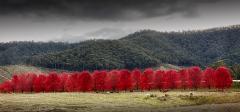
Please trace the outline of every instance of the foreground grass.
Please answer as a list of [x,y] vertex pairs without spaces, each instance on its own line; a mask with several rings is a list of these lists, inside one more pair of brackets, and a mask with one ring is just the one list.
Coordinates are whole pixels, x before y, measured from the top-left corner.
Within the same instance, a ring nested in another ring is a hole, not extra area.
[[32,112],[49,112],[53,111],[62,112],[89,111],[94,112],[94,111],[101,112],[114,112],[137,111],[143,111],[141,112],[150,111],[155,111],[178,107],[195,105],[210,104],[231,103],[235,103],[240,102],[240,92],[231,91],[225,92],[215,92],[197,91],[193,92],[181,91],[175,91],[164,93],[156,91],[154,92],[144,92],[122,93],[49,93],[27,94],[0,94],[0,111],[17,111],[21,112],[22,111],[27,112],[25,111]]

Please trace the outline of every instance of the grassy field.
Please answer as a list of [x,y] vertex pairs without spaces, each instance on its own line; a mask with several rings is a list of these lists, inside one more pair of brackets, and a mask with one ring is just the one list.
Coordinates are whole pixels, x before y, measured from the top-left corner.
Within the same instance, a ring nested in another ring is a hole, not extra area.
[[80,111],[89,112],[131,112],[136,111],[140,112],[159,111],[176,111],[176,109],[184,107],[190,107],[196,105],[211,104],[236,103],[240,102],[240,92],[235,91],[219,92],[194,91],[190,92],[184,91],[173,91],[165,93],[156,91],[154,92],[138,92],[128,93],[130,92],[122,93],[49,93],[27,94],[0,94],[0,111],[11,112],[11,111],[26,112],[76,112]]
[[[233,89],[223,92],[217,92],[213,90],[183,91],[172,91],[164,93],[158,91],[148,92],[139,92],[105,93],[49,93],[27,94],[29,93],[21,94],[0,94],[0,112],[80,112],[144,112],[155,112],[153,111],[162,112],[203,112],[240,112],[240,83],[234,82]],[[51,71],[52,70],[47,69],[28,66],[20,65],[12,65],[10,66],[0,66],[0,82],[7,78],[11,78],[12,73],[31,72],[39,73]],[[160,69],[177,68],[171,65],[165,65]]]

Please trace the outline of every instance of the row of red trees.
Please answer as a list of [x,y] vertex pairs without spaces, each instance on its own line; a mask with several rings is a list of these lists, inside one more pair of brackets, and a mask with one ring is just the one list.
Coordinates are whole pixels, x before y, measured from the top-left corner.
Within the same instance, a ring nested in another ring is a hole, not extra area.
[[232,79],[231,74],[228,68],[224,67],[220,67],[216,69],[208,68],[203,71],[198,67],[190,67],[179,71],[173,70],[158,70],[154,71],[154,70],[150,68],[146,69],[142,72],[138,69],[131,71],[127,70],[95,71],[91,73],[87,71],[70,73],[59,73],[54,72],[47,74],[41,74],[37,75],[33,73],[29,73],[14,75],[11,80],[7,80],[0,85],[0,91],[3,92],[77,92],[100,91],[111,91],[115,92],[122,91],[131,91],[136,90],[147,91],[155,89],[166,91],[172,89],[191,89],[206,88],[213,89],[211,88],[223,89],[230,88],[232,84]]

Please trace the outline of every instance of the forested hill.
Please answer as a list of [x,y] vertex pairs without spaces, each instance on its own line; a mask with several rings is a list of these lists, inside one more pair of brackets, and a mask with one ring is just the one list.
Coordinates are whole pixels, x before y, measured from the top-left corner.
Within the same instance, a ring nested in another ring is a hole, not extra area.
[[7,65],[22,64],[26,64],[26,60],[35,55],[37,55],[45,53],[52,53],[60,51],[67,49],[70,49],[76,47],[77,44],[70,44],[59,42],[60,43],[50,42],[45,43],[43,42],[29,42],[23,41],[21,42],[14,42],[4,43],[0,43],[0,65]]
[[240,63],[240,25],[235,25],[237,26],[225,27],[217,28],[199,31],[175,32],[166,33],[153,31],[150,30],[146,31],[137,32],[126,37],[121,39],[121,40],[130,42],[138,45],[146,49],[154,52],[158,59],[165,63],[177,64],[182,65],[199,65],[203,66],[221,59],[228,61],[228,63]]
[[5,43],[0,44],[0,64],[4,65],[7,64],[31,64],[33,65],[51,68],[57,68],[71,70],[80,70],[87,69],[91,70],[96,69],[103,69],[126,68],[132,69],[136,67],[143,68],[155,66],[166,63],[184,66],[199,65],[203,67],[216,61],[222,59],[227,60],[229,64],[236,63],[240,63],[240,25],[235,26],[216,28],[198,31],[174,32],[160,32],[149,30],[145,30],[134,33],[118,40],[91,40],[73,44],[65,43],[52,43],[54,42],[46,43],[23,42]]

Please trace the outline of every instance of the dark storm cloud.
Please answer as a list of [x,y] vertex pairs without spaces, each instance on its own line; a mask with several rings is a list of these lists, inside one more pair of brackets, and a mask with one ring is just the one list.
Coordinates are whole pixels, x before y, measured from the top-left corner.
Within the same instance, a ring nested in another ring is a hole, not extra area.
[[0,15],[17,15],[15,14],[22,15],[36,15],[40,17],[58,17],[78,19],[102,20],[132,20],[148,18],[154,17],[163,16],[179,13],[187,17],[196,15],[196,7],[202,4],[210,4],[216,2],[220,0],[0,0]]

